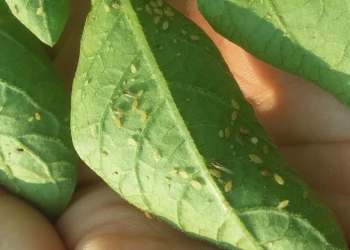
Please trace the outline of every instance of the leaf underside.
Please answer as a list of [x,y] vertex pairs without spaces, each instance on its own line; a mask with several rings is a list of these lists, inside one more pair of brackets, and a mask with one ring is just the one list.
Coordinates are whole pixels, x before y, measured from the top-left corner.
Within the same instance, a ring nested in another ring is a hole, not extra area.
[[87,20],[81,45],[80,60],[73,87],[71,125],[74,146],[83,160],[115,190],[131,203],[193,236],[207,240],[227,249],[346,249],[342,234],[333,215],[328,211],[282,159],[255,117],[251,106],[247,103],[218,51],[208,37],[193,23],[161,1],[127,0],[102,2],[95,0],[92,5],[92,10]]
[[5,0],[10,8],[13,15],[17,17],[19,21],[23,24],[44,43],[50,46],[55,45],[59,38],[69,17],[70,1],[68,0]]
[[347,31],[350,26],[350,2],[339,0],[299,0],[287,2],[283,0],[256,0],[252,1],[238,0],[197,0],[200,10],[204,16],[217,31],[256,57],[281,69],[308,80],[314,83],[332,94],[346,106],[350,109],[350,37]]
[[0,182],[12,192],[24,198],[36,206],[52,219],[56,218],[63,210],[69,201],[73,192],[76,180],[76,158],[70,137],[69,122],[69,101],[58,76],[55,72],[47,55],[35,37],[10,14],[5,2],[0,0]]

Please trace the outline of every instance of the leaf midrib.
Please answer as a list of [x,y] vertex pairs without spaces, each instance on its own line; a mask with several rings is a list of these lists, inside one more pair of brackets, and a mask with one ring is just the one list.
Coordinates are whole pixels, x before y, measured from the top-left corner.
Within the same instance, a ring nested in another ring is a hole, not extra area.
[[[129,20],[135,34],[135,38],[138,42],[138,43],[144,45],[140,47],[143,52],[145,56],[144,57],[151,69],[153,69],[153,74],[154,78],[158,85],[161,91],[159,93],[169,107],[169,116],[173,117],[174,120],[178,121],[178,127],[180,131],[184,138],[192,138],[184,122],[182,117],[179,113],[171,94],[167,87],[167,83],[161,72],[155,59],[151,52],[151,49],[143,32],[140,27],[141,26],[135,13],[131,5],[129,0],[120,0],[121,4],[124,9],[125,13]],[[220,199],[221,203],[229,213],[231,213],[237,220],[236,222],[256,249],[262,249],[259,243],[255,240],[251,234],[241,222],[234,210],[229,204],[214,181],[210,178],[206,179],[210,185],[217,195],[216,196]],[[203,162],[203,158],[198,151],[192,139],[187,139],[187,143],[190,144],[190,148],[192,149],[192,153],[202,164],[199,166],[201,171],[204,172],[207,170],[205,162]]]

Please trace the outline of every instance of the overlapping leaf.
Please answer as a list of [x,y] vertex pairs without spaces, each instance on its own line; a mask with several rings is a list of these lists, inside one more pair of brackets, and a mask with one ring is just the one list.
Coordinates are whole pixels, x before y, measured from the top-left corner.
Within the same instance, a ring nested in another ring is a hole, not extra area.
[[51,46],[53,46],[58,40],[62,32],[68,18],[69,14],[70,0],[5,0],[10,8],[13,14],[32,32],[43,42]]
[[4,0],[0,0],[0,182],[16,194],[23,197],[42,210],[51,218],[57,217],[62,211],[70,199],[75,185],[76,177],[76,170],[75,166],[76,157],[71,142],[69,126],[69,101],[58,76],[55,72],[48,57],[36,38],[11,15]]
[[338,0],[299,0],[295,1],[271,0],[257,0],[253,1],[237,0],[197,0],[201,12],[214,28],[229,39],[242,47],[256,57],[279,68],[306,79],[316,84],[331,93],[345,105],[350,108],[350,38],[348,30],[350,26],[350,2]]
[[346,249],[342,234],[333,216],[295,175],[282,159],[255,117],[252,109],[243,96],[219,53],[211,41],[198,27],[161,1],[127,0],[101,2],[96,0],[92,4],[92,10],[88,17],[81,45],[81,56],[73,88],[71,123],[74,144],[82,159],[114,189],[130,202],[143,210],[148,211],[193,236],[208,240],[228,249]]

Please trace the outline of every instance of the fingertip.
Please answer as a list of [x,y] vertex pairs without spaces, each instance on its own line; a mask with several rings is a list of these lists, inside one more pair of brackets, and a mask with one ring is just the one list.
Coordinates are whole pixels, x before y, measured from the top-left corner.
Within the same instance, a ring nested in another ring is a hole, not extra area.
[[52,224],[38,211],[25,202],[10,194],[4,189],[0,187],[0,233],[0,249],[13,250],[17,249],[36,250],[63,250],[65,248]]

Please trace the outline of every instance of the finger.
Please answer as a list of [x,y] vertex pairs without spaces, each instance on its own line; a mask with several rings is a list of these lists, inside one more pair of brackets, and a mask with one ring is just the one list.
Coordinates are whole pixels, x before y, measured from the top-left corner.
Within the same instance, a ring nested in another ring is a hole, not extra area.
[[74,249],[79,250],[87,249],[91,250],[112,249],[122,250],[127,249],[160,250],[168,249],[177,250],[215,250],[217,248],[207,243],[188,238],[182,233],[155,219],[148,219],[144,213],[129,204],[105,184],[101,182],[82,189],[75,196],[74,201],[66,212],[59,220],[57,224],[57,228],[61,235],[68,249]]
[[65,248],[54,227],[44,216],[25,202],[9,194],[0,187],[0,232],[0,249],[13,250],[19,249],[34,250],[64,250]]

